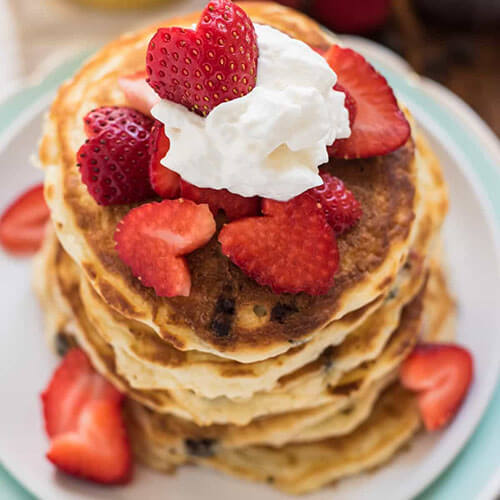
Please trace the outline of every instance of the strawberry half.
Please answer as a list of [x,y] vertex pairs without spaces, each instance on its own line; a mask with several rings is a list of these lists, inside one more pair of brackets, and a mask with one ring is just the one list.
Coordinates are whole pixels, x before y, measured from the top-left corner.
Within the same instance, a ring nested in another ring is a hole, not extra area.
[[130,449],[124,424],[121,413],[122,394],[103,377],[94,370],[84,352],[80,349],[74,348],[69,351],[56,371],[42,397],[46,431],[52,443],[46,457],[60,469],[70,474],[101,483],[110,484],[127,482],[131,476],[132,462]]
[[30,254],[36,252],[40,247],[42,243],[46,225],[50,217],[50,213],[44,198],[43,189],[43,184],[38,184],[25,192],[7,207],[0,218],[0,243],[5,250],[15,254]]
[[342,181],[338,178],[326,172],[319,173],[323,181],[323,185],[309,190],[308,193],[316,199],[321,205],[329,224],[334,230],[337,235],[341,234],[351,228],[358,222],[362,215],[362,209],[360,204],[356,199],[351,191],[347,189]]
[[262,200],[263,217],[253,217],[239,220],[225,225],[219,235],[222,251],[235,264],[260,284],[269,286],[275,293],[294,293],[305,292],[311,295],[318,295],[326,293],[333,283],[333,278],[338,266],[339,256],[335,236],[322,211],[312,197],[306,193],[287,202],[279,202],[267,199]]
[[87,115],[89,122],[86,126],[91,132],[98,130],[97,134],[90,137],[80,148],[77,155],[78,164],[83,182],[97,203],[101,205],[127,204],[143,201],[151,198],[155,195],[149,180],[149,145],[150,133],[153,121],[141,113],[130,108],[116,108],[106,116],[110,108],[106,108],[103,113],[101,108]]
[[216,231],[215,221],[207,205],[197,205],[191,201],[180,198],[175,200],[165,200],[159,203],[145,204],[130,211],[118,225],[115,234],[115,239],[119,256],[131,269],[133,274],[146,286],[153,287],[158,296],[188,296],[191,288],[191,279],[186,260],[183,256],[206,244]]
[[150,151],[150,158],[149,173],[151,185],[156,193],[162,198],[169,199],[177,197],[180,191],[180,176],[176,173],[170,170],[161,164],[161,160],[165,157],[170,147],[170,142],[164,131],[164,127],[160,122],[156,121],[151,132]]
[[119,403],[122,398],[121,393],[103,377],[95,371],[85,353],[80,349],[75,348],[68,351],[63,361],[54,374],[47,388],[42,394],[46,430],[49,437],[53,437],[65,432],[74,430],[76,421],[82,410],[93,399],[105,399]]
[[258,214],[259,210],[260,202],[258,197],[252,197],[248,198],[232,193],[225,189],[200,188],[181,180],[181,193],[182,197],[189,199],[199,204],[204,203],[208,204],[213,214],[216,215],[219,211],[223,211],[229,220],[233,220]]
[[255,87],[258,55],[257,38],[253,24],[242,8],[228,0],[212,0],[207,5],[195,30],[173,27],[159,29],[150,42],[146,58],[148,82],[160,97],[178,103],[203,116],[207,115],[218,104],[245,95]]
[[118,85],[125,95],[128,105],[146,115],[150,116],[151,110],[160,100],[159,96],[154,91],[146,80],[148,74],[144,71],[118,78]]
[[350,49],[333,45],[325,55],[327,61],[338,76],[338,84],[346,90],[356,104],[356,114],[349,138],[337,140],[328,149],[330,157],[350,159],[370,157],[389,153],[399,148],[409,139],[411,131],[409,124],[399,107],[393,92],[386,79],[371,66],[361,55]]
[[418,392],[418,400],[420,412],[425,425],[428,430],[436,430],[446,425],[457,412],[468,391],[473,375],[473,360],[469,351],[459,346],[450,344],[433,344],[423,343],[416,346],[414,350],[402,365],[400,372],[401,383],[408,389]]

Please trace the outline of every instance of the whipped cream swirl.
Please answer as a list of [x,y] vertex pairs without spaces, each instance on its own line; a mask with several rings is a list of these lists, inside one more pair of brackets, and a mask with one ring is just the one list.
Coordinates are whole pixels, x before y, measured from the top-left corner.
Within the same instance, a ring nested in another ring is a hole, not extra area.
[[247,197],[257,195],[285,202],[310,188],[323,184],[318,172],[318,166],[328,161],[327,149],[336,139],[349,137],[350,133],[348,113],[344,105],[344,93],[333,90],[337,77],[324,59],[307,45],[271,27],[256,24],[259,52],[256,87],[247,95],[218,105],[204,118],[173,102],[164,99],[153,107],[151,114],[164,125],[166,134],[170,140],[170,149],[161,164],[181,175],[183,179],[197,186],[218,189],[225,188],[234,193]]

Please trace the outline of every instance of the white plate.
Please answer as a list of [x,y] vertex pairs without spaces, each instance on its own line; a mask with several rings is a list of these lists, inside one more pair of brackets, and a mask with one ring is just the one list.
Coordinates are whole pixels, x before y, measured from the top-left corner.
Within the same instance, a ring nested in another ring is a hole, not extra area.
[[[427,132],[444,168],[450,191],[451,209],[445,228],[445,237],[453,288],[459,303],[458,341],[472,350],[476,365],[476,377],[470,393],[459,415],[445,431],[432,435],[421,435],[412,445],[410,450],[397,456],[391,463],[373,473],[345,480],[309,497],[317,500],[330,499],[334,495],[336,500],[359,498],[396,500],[411,498],[425,488],[454,458],[474,430],[494,390],[499,369],[500,337],[499,299],[500,295],[500,255],[492,209],[487,202],[487,197],[472,174],[471,166],[445,130],[414,102],[412,110],[420,124]],[[0,338],[0,391],[2,403],[0,433],[0,460],[32,492],[44,499],[151,499],[165,496],[171,500],[226,499],[230,498],[272,500],[288,498],[266,486],[247,483],[205,469],[184,467],[175,476],[165,476],[138,466],[134,482],[126,487],[109,489],[74,480],[56,473],[44,457],[47,442],[42,425],[39,396],[57,362],[47,349],[42,334],[42,321],[38,306],[30,287],[30,261],[15,259],[0,253],[0,314],[4,321]],[[0,162],[2,166],[0,196],[2,206],[25,187],[41,178],[40,174],[29,165],[28,158],[36,147],[46,100],[29,110],[9,128],[9,137],[0,138]],[[406,70],[395,56],[371,44],[350,40],[362,51],[366,51],[402,75]],[[470,134],[486,134],[476,117]],[[450,99],[449,95],[433,86],[431,90],[438,99]],[[498,153],[497,146],[489,135],[488,144]],[[461,112],[471,112],[460,103]]]

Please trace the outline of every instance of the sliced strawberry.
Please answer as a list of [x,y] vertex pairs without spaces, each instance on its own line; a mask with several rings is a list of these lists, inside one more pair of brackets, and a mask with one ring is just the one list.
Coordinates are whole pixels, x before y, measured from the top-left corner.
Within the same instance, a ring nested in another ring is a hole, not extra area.
[[89,402],[83,407],[75,424],[74,430],[57,435],[51,441],[51,445],[47,457],[53,464],[66,473],[85,479],[104,484],[125,484],[131,479],[132,465],[132,459],[125,426],[122,418],[120,406],[112,401],[96,399]]
[[93,110],[84,117],[84,121],[85,131],[88,137],[92,137],[97,135],[103,131],[114,127],[120,130],[127,130],[134,134],[134,127],[145,130],[150,130],[152,125],[151,119],[135,109],[127,107],[110,106],[108,107],[101,107]]
[[118,225],[115,234],[115,239],[119,256],[131,269],[133,274],[146,286],[150,286],[154,288],[158,296],[189,296],[191,285],[190,275],[186,260],[182,256],[206,244],[216,231],[215,221],[207,205],[197,205],[191,201],[180,198],[175,200],[165,200],[159,203],[149,203],[131,210]]
[[258,50],[255,30],[252,22],[242,8],[228,0],[212,0],[207,5],[195,30],[173,27],[159,29],[150,42],[147,53],[147,63],[148,82],[160,97],[180,104],[204,116],[220,103],[245,95],[255,87],[256,79]]
[[164,127],[160,122],[156,121],[151,133],[150,150],[150,158],[149,173],[151,185],[157,194],[163,198],[168,199],[178,197],[180,190],[180,176],[161,164],[161,160],[165,157],[170,147],[170,142],[164,131]]
[[232,193],[225,189],[218,190],[209,188],[200,188],[181,180],[181,194],[183,198],[189,199],[199,204],[204,203],[208,204],[213,214],[216,215],[219,211],[223,211],[229,220],[233,220],[258,214],[259,210],[260,202],[258,197],[252,197],[248,198]]
[[42,395],[42,399],[46,431],[51,441],[51,446],[47,456],[57,467],[68,473],[102,483],[124,483],[131,477],[132,460],[121,412],[122,394],[102,376],[95,371],[85,353],[80,348],[72,348],[66,355]]
[[47,388],[42,394],[46,430],[49,437],[53,437],[62,433],[75,430],[79,416],[83,408],[91,401],[97,399],[105,399],[117,403],[121,401],[122,397],[121,393],[103,377],[95,371],[84,352],[80,349],[73,348],[67,353],[62,362],[54,374]]
[[[341,92],[345,94],[345,99],[344,104],[348,112],[349,118],[350,127],[352,127],[354,123],[357,111],[356,103],[354,99],[344,86],[338,82],[334,85],[333,89],[337,91]],[[325,57],[327,51],[321,48],[317,47],[311,47],[312,49],[323,57]]]
[[346,231],[352,227],[358,222],[362,215],[362,209],[360,204],[356,199],[351,191],[347,189],[342,181],[336,177],[326,172],[320,174],[324,183],[323,185],[309,190],[308,193],[316,199],[321,205],[329,223],[337,235]]
[[263,217],[255,217],[243,219],[225,225],[218,236],[222,247],[222,252],[246,273],[260,284],[269,286],[276,293],[294,293],[305,292],[311,295],[322,295],[333,285],[333,278],[338,266],[339,256],[335,236],[317,202],[306,193],[287,202],[281,202],[265,199],[262,202]]
[[357,108],[356,103],[354,99],[350,93],[341,84],[337,83],[333,86],[334,90],[341,92],[345,94],[345,98],[344,105],[348,111],[349,121],[350,127],[352,128],[354,124],[357,112]]
[[399,107],[393,92],[386,79],[373,68],[361,55],[350,49],[333,45],[325,56],[327,61],[338,76],[338,84],[345,88],[356,104],[356,115],[351,132],[351,136],[346,139],[336,140],[328,150],[331,157],[348,159],[357,158],[365,158],[389,153],[399,148],[409,139],[411,131],[409,124]]
[[36,252],[41,246],[46,225],[50,217],[50,213],[44,198],[43,191],[43,184],[39,184],[26,191],[7,207],[0,218],[0,243],[5,250],[15,254],[24,254]]
[[418,400],[421,415],[427,430],[436,430],[447,424],[456,413],[467,393],[473,376],[473,360],[469,351],[459,346],[450,344],[433,344],[423,343],[418,345],[404,362],[400,371],[400,380],[405,387],[419,393]]
[[[153,121],[137,111],[122,107],[124,114],[121,119],[113,120],[96,135],[87,140],[80,148],[77,155],[78,164],[83,182],[97,203],[101,205],[127,204],[146,200],[155,196],[149,180],[149,145],[150,133]],[[101,121],[90,122],[89,128],[100,126]]]
[[150,116],[151,110],[160,100],[160,98],[146,81],[147,74],[144,70],[118,79],[118,85],[125,95],[128,105],[146,115]]

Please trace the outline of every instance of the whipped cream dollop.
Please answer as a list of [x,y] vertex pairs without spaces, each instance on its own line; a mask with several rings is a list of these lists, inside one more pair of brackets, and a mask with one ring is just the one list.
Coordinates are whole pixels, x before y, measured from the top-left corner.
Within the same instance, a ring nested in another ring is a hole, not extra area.
[[344,105],[344,93],[333,90],[337,77],[324,58],[304,43],[268,26],[255,24],[259,50],[256,87],[245,96],[218,105],[204,118],[173,102],[164,99],[152,108],[152,115],[163,124],[170,141],[170,149],[161,164],[181,175],[184,180],[199,187],[219,189],[225,188],[234,193],[247,197],[256,195],[285,202],[310,188],[323,184],[318,172],[318,166],[328,161],[327,149],[336,139],[349,137],[350,133],[348,113]]

